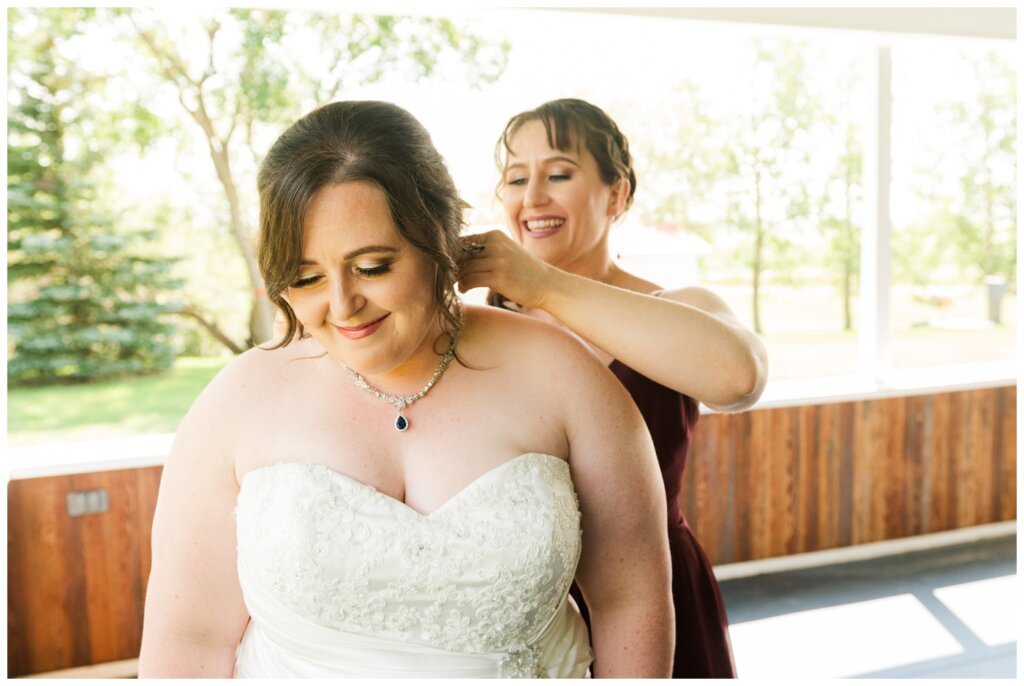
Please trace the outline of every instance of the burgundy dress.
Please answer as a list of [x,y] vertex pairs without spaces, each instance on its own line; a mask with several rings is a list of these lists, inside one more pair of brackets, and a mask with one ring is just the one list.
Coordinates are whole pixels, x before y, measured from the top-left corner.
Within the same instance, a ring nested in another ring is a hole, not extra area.
[[[710,564],[684,517],[678,501],[690,437],[699,416],[698,403],[693,399],[655,382],[615,360],[608,367],[626,388],[641,412],[652,437],[666,489],[669,540],[673,578],[672,587],[676,627],[676,647],[674,657],[673,678],[735,678],[736,674],[727,625],[727,618],[719,587]],[[495,291],[490,291],[487,300],[490,305],[515,311],[520,309]],[[573,583],[571,592],[589,628],[589,613],[578,587]]]
[[[609,368],[628,390],[646,422],[653,440],[665,484],[668,510],[668,529],[673,576],[672,589],[675,610],[676,642],[673,678],[731,678],[736,676],[727,626],[727,619],[718,584],[713,574],[712,567],[683,516],[678,500],[690,437],[699,415],[698,405],[695,400],[657,383],[614,359]],[[571,592],[589,626],[589,614],[578,589],[574,584]]]

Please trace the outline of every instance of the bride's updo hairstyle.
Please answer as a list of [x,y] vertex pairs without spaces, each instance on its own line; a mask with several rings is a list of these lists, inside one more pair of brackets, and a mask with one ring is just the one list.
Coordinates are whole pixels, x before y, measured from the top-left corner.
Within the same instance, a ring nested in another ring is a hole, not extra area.
[[379,101],[343,101],[321,106],[294,123],[272,145],[259,169],[257,182],[260,200],[258,261],[269,299],[285,314],[288,329],[276,348],[308,335],[282,295],[299,276],[305,213],[314,195],[322,188],[346,182],[361,181],[373,183],[384,192],[394,222],[401,236],[436,264],[432,295],[444,333],[454,339],[463,326],[454,285],[457,279],[457,260],[461,250],[459,235],[464,226],[462,212],[468,205],[460,198],[441,154],[436,150],[426,129],[407,111],[391,103]]
[[580,99],[566,98],[549,101],[534,109],[523,112],[511,118],[497,143],[495,151],[495,161],[502,174],[498,190],[504,186],[504,175],[511,152],[510,142],[523,125],[531,121],[541,121],[545,127],[549,147],[565,152],[586,149],[595,159],[603,182],[610,186],[623,177],[631,184],[623,211],[631,207],[637,183],[627,140],[611,117],[599,107]]

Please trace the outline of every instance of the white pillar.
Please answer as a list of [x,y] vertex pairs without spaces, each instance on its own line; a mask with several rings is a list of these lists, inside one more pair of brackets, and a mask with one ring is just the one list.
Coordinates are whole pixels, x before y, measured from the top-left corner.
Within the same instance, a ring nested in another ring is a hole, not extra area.
[[866,219],[862,234],[860,276],[859,357],[859,370],[864,379],[883,387],[891,366],[890,339],[891,230],[890,211],[891,157],[891,51],[888,45],[879,45],[869,74],[867,91],[870,105],[867,121],[863,171]]

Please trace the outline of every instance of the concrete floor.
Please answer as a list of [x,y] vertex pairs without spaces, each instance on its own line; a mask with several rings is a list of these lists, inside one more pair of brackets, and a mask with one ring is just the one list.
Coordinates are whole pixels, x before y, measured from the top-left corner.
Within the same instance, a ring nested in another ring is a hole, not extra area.
[[1019,593],[1016,581],[1016,535],[977,542],[840,564],[721,581],[739,677],[752,679],[895,678],[1015,678]]

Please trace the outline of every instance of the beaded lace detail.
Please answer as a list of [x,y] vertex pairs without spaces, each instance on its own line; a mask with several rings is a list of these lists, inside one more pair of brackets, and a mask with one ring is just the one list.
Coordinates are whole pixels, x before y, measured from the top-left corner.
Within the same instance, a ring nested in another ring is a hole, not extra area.
[[566,461],[546,455],[529,452],[482,475],[432,514],[424,515],[362,483],[318,464],[280,463],[249,472],[243,479],[236,512],[239,551],[257,582],[291,610],[315,622],[339,630],[418,643],[459,652],[508,652],[507,667],[512,673],[534,670],[530,642],[544,630],[568,592],[580,553],[580,514]]

